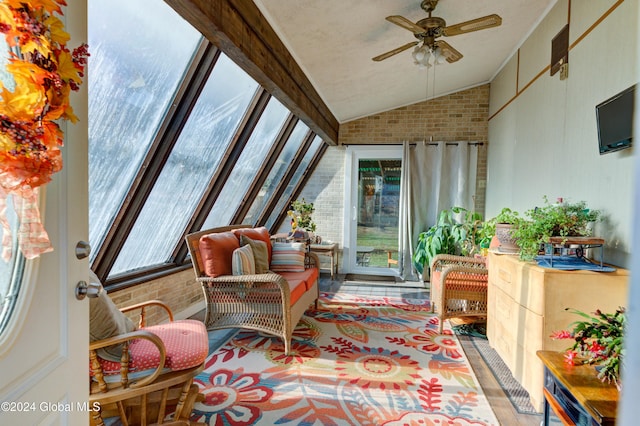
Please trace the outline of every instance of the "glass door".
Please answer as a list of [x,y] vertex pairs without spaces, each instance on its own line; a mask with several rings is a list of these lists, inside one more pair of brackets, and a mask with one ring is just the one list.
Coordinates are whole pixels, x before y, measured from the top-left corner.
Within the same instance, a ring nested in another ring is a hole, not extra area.
[[359,146],[350,148],[348,153],[350,168],[348,172],[350,188],[347,192],[347,206],[350,206],[350,217],[346,220],[344,270],[356,273],[383,275],[398,275],[398,243],[399,203],[402,147]]

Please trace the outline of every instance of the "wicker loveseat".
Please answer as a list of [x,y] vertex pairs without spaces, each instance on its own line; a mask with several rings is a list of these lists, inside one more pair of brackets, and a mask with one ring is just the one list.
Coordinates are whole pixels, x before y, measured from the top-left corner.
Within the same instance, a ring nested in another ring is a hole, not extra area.
[[[264,227],[254,228],[240,225],[210,229],[187,235],[186,239],[197,281],[202,284],[206,303],[205,324],[209,330],[231,328],[253,329],[282,338],[286,355],[290,352],[292,331],[310,304],[315,303],[317,309],[319,265],[317,256],[306,249],[304,243],[272,243],[268,230]],[[247,250],[253,254],[247,256]]]

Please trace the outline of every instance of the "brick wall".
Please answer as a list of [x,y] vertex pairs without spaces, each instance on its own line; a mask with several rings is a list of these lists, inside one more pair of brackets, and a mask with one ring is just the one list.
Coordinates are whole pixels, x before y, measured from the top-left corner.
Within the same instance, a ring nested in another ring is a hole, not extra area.
[[412,142],[423,140],[446,141],[454,141],[458,140],[487,142],[488,135],[489,84],[481,86],[423,102],[399,108],[341,124],[339,135],[339,145],[364,144],[396,144],[405,140]]
[[[192,269],[187,270],[128,288],[108,293],[118,308],[134,305],[141,302],[157,299],[169,305],[176,319],[180,319],[193,315],[197,310],[204,309],[204,298],[201,285],[194,280],[194,273]],[[161,308],[151,308],[146,312],[147,324],[158,324],[168,319]],[[137,325],[137,317],[133,320]]]
[[341,124],[339,135],[339,145],[372,144],[398,144],[405,140],[412,142],[425,140],[442,141],[476,141],[484,144],[479,151],[476,194],[476,211],[484,213],[485,203],[485,190],[487,175],[488,127],[489,101],[489,84],[480,86],[427,101],[399,108]]
[[329,147],[301,193],[300,198],[305,198],[306,201],[314,203],[315,210],[313,217],[317,227],[315,232],[325,240],[341,242],[344,219],[344,182],[345,178],[344,155],[345,149],[341,147]]

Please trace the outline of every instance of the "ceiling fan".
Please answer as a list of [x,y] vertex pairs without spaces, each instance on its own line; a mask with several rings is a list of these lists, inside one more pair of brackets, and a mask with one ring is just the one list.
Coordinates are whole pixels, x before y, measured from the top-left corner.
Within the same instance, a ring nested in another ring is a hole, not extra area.
[[501,17],[496,14],[490,15],[448,26],[443,18],[431,16],[438,3],[438,0],[422,0],[421,7],[429,16],[415,23],[402,16],[397,15],[387,16],[386,20],[412,32],[418,40],[414,41],[372,58],[375,61],[381,61],[404,51],[412,47],[417,46],[413,53],[416,64],[430,66],[427,62],[430,54],[437,63],[446,61],[453,64],[464,56],[443,40],[435,40],[442,36],[448,37],[494,27],[501,25],[502,21]]

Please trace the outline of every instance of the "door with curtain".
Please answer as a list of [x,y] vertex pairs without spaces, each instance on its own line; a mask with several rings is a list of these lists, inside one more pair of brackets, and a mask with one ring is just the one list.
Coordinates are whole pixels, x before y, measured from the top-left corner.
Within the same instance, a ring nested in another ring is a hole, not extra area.
[[349,215],[345,220],[343,268],[345,272],[390,276],[398,276],[398,245],[400,184],[402,165],[402,146],[359,146],[349,148],[347,152],[347,186],[345,206],[349,206],[345,211]]

